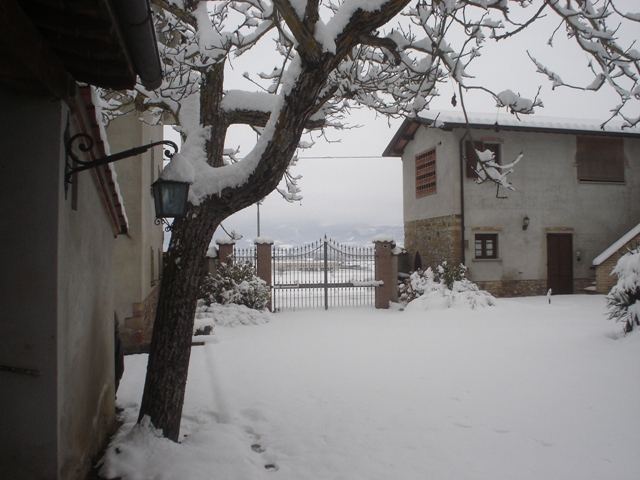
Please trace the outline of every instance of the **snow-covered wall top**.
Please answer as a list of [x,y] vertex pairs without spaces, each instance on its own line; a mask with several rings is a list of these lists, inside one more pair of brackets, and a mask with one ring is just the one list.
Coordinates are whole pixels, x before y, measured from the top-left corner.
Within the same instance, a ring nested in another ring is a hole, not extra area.
[[372,240],[373,243],[379,242],[383,242],[394,243],[394,239],[392,235],[388,234],[380,234],[375,236]]
[[602,253],[593,260],[592,264],[597,266],[606,260],[614,253],[624,246],[628,242],[640,233],[640,224],[632,229]]
[[273,245],[275,242],[273,238],[266,236],[261,236],[254,239],[254,244],[266,244]]

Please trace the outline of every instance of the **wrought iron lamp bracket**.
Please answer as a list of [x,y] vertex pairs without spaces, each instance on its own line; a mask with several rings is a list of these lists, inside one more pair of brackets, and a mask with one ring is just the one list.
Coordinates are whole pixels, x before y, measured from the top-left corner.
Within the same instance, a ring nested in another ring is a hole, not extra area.
[[94,147],[95,143],[94,139],[90,135],[83,133],[78,133],[70,138],[65,144],[67,158],[65,172],[65,187],[72,183],[72,179],[73,175],[79,172],[124,159],[144,153],[155,146],[164,145],[170,146],[173,150],[164,149],[164,155],[171,159],[179,149],[175,142],[168,140],[162,140],[137,147],[115,154],[91,161],[86,161],[80,160],[74,151],[74,147],[83,152],[88,152]]
[[168,222],[165,218],[155,218],[154,220],[154,224],[157,225],[164,225],[164,231],[167,232],[172,232],[173,228],[173,224]]

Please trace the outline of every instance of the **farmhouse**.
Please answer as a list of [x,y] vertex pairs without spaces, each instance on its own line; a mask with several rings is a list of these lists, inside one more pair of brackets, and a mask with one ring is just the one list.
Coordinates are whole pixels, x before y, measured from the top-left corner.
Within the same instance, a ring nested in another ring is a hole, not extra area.
[[[468,128],[461,114],[440,112],[419,118],[405,120],[382,155],[401,157],[403,162],[403,202],[405,241],[412,269],[432,267],[444,261],[466,264],[468,276],[481,287],[498,296],[543,295],[550,287],[554,294],[579,293],[596,282],[592,261],[637,224],[640,218],[640,131],[608,125],[603,129],[597,121],[540,118],[536,116],[488,115],[470,114]],[[507,177],[515,189],[497,188],[493,182],[478,183],[477,153],[491,151],[496,162],[503,165],[513,162],[522,151],[522,159]]]

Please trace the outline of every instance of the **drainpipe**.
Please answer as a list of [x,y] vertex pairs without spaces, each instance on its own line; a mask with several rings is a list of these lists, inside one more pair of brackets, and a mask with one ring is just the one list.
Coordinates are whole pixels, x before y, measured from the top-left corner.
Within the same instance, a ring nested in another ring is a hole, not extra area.
[[466,266],[465,243],[465,213],[464,190],[464,185],[465,163],[463,150],[465,138],[468,136],[468,131],[465,131],[465,133],[460,140],[459,150],[460,154],[460,194],[461,216],[461,254],[462,264]]
[[162,84],[162,68],[160,63],[158,47],[156,39],[153,17],[148,0],[112,0],[116,10],[119,24],[126,41],[126,45],[132,60],[136,73],[140,78],[141,83],[147,90],[154,90]]

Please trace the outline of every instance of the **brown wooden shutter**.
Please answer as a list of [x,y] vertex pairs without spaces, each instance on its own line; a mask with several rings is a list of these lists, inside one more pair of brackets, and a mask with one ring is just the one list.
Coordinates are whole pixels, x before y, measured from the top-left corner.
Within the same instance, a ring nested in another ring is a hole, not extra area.
[[478,178],[478,174],[477,174],[475,169],[479,160],[475,150],[482,151],[483,149],[483,142],[477,142],[465,141],[466,173],[466,177],[474,179]]
[[624,182],[624,144],[622,138],[584,137],[577,137],[577,179],[583,181],[606,182]]
[[437,193],[436,192],[436,149],[434,148],[417,155],[415,158],[416,172],[416,197],[420,197]]

